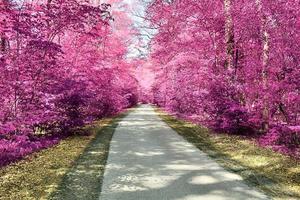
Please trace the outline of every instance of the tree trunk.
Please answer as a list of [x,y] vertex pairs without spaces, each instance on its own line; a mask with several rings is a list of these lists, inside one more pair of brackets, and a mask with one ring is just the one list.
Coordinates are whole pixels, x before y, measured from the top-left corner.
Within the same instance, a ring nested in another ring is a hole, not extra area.
[[[7,17],[7,13],[9,13],[10,7],[10,2],[7,0],[2,0],[2,3],[0,3],[0,12],[1,10],[0,14],[5,16],[4,17],[4,18],[1,23],[4,29],[6,28],[7,22],[5,18]],[[0,50],[1,52],[5,52],[6,51],[7,43],[8,42],[6,38],[5,32],[3,31],[4,32],[0,32]]]
[[6,43],[5,34],[3,33],[1,33],[0,40],[0,48],[2,52],[5,52],[6,50]]
[[[266,91],[268,86],[268,75],[267,70],[269,58],[269,38],[270,38],[269,34],[267,30],[267,20],[263,13],[262,2],[261,0],[256,0],[256,3],[259,15],[261,22],[261,27],[262,49],[262,71],[261,69],[262,76],[262,80],[263,90]],[[267,131],[269,128],[269,110],[268,99],[265,97],[263,97],[263,112],[262,110],[263,122],[262,127],[263,131]]]
[[225,36],[226,54],[226,61],[225,65],[228,70],[233,71],[234,65],[233,67],[234,57],[234,29],[232,16],[231,14],[232,0],[224,0],[225,21]]

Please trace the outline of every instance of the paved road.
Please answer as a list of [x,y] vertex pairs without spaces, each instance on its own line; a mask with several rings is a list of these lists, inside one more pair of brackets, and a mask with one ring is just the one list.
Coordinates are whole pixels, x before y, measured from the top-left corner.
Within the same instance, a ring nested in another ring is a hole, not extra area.
[[261,200],[268,199],[266,196],[245,184],[240,176],[227,171],[220,166],[206,155],[191,144],[186,141],[161,120],[152,107],[148,106],[141,106],[132,112],[122,120],[116,130],[112,140],[108,159],[104,177],[100,199],[103,200],[206,200],[245,200],[250,199]]

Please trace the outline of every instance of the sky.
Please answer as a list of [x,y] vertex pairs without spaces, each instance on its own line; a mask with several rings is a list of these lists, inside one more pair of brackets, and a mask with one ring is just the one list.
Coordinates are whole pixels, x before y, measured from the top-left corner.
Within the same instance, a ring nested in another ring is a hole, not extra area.
[[128,14],[133,21],[135,28],[136,28],[140,31],[140,35],[139,35],[134,38],[134,42],[129,48],[128,58],[144,57],[148,57],[147,56],[149,52],[149,48],[148,46],[151,38],[155,33],[156,32],[152,30],[154,29],[149,29],[145,28],[150,25],[145,21],[143,17],[145,16],[145,11],[147,4],[152,0],[124,0],[124,3],[126,3],[129,5],[129,9]]
[[[128,14],[132,19],[135,27],[139,30],[141,34],[135,38],[136,42],[140,42],[145,47],[140,47],[140,45],[132,44],[129,48],[128,58],[146,58],[149,52],[149,48],[148,46],[151,38],[155,33],[154,29],[149,29],[145,28],[150,25],[141,17],[145,15],[145,10],[148,3],[142,1],[152,1],[150,0],[124,0],[124,3],[128,3],[130,9]],[[155,79],[155,76],[152,70],[152,64],[147,59],[141,66],[137,66],[136,73],[135,75],[140,85],[143,89],[143,91],[150,92],[150,91]],[[139,46],[138,48],[135,46]]]

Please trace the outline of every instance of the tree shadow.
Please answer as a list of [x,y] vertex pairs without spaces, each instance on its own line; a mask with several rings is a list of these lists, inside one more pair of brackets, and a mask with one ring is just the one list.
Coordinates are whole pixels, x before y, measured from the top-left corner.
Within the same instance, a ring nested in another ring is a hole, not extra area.
[[[255,199],[259,200],[268,199],[265,195],[246,185],[241,177],[233,173],[226,171],[204,153],[200,151],[191,144],[187,142],[179,136],[168,126],[152,111],[142,108],[137,113],[133,113],[122,121],[115,134],[112,143],[104,178],[100,200],[169,200],[222,199]],[[139,120],[140,116],[145,119],[143,123]],[[145,111],[148,115],[142,115]]]
[[[229,200],[248,200],[246,199],[265,200],[268,198],[252,191],[240,186],[243,185],[243,180],[221,180],[220,175],[224,170],[212,170],[208,169],[206,170],[197,170],[191,171],[180,176],[176,179],[168,182],[162,185],[145,186],[145,181],[143,184],[143,178],[148,179],[150,174],[145,174],[145,177],[139,176],[140,183],[135,183],[134,185],[122,182],[118,188],[115,184],[111,189],[109,194],[104,194],[99,200],[120,200],[118,199],[127,200],[199,200],[197,199],[205,200],[209,200],[213,199],[216,200],[220,199],[224,200],[228,199]],[[158,179],[164,178],[164,174],[156,175]]]
[[[87,146],[84,151],[75,161],[71,169],[66,173],[58,187],[50,196],[49,199],[70,200],[82,199],[87,200],[91,200],[98,199],[101,188],[104,170],[108,154],[110,142],[114,132],[118,124],[121,120],[127,114],[123,114],[119,117],[114,119],[109,125],[102,128],[96,128],[96,136]],[[55,170],[59,173],[59,169]]]
[[[186,140],[208,155],[208,156],[216,161],[223,167],[227,170],[238,174],[242,176],[245,181],[249,186],[256,187],[270,195],[274,197],[279,197],[285,199],[300,199],[299,195],[293,192],[284,189],[280,186],[282,182],[273,179],[263,173],[263,169],[269,168],[275,166],[280,165],[282,161],[267,163],[258,167],[252,168],[247,167],[243,163],[231,158],[226,152],[220,152],[220,150],[216,148],[208,135],[211,134],[208,129],[197,126],[197,128],[183,121],[174,118],[167,115],[163,113],[160,113],[161,118],[173,129]],[[260,152],[255,152],[245,148],[243,154],[249,156],[257,156]],[[291,177],[289,181],[293,181],[300,184],[300,179]],[[298,167],[296,161],[294,164],[290,164],[290,168],[294,168]],[[263,156],[269,156],[267,153]]]

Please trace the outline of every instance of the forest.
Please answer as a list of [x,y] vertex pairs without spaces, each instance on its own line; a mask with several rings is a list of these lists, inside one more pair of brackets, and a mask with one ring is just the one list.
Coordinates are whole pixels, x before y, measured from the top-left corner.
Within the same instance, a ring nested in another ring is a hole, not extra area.
[[0,0],[0,199],[62,199],[105,200],[149,200],[240,199],[300,199],[300,0],[88,0]]
[[113,17],[118,22],[113,25],[122,30],[118,32],[113,32],[110,23],[113,19],[111,12],[109,11],[110,5],[104,3],[100,5],[78,0],[18,1],[2,0],[0,4],[0,30],[1,42],[0,67],[0,165],[4,165],[37,150],[51,146],[67,135],[72,134],[75,129],[96,119],[115,114],[125,108],[135,105],[137,101],[137,81],[130,72],[131,68],[128,61],[124,57],[126,51],[125,40],[132,35],[129,28],[122,24],[127,19],[122,17],[122,13]]
[[147,18],[158,31],[151,41],[151,54],[149,61],[156,76],[151,95],[147,92],[140,97],[145,101],[150,100],[159,106],[180,117],[208,127],[218,132],[242,135],[255,139],[260,145],[271,147],[277,151],[294,156],[299,157],[300,135],[300,64],[300,48],[299,44],[300,36],[300,17],[298,0],[279,1],[269,0],[230,0],[212,1],[208,0],[196,1],[192,0],[170,1],[155,0],[147,9]]
[[[100,1],[78,0],[0,0],[0,166],[5,166],[32,153],[55,145],[67,137],[78,134],[84,134],[80,128],[94,121],[118,114],[128,108],[135,107],[139,102],[155,105],[176,117],[207,127],[219,134],[238,135],[253,140],[260,146],[269,148],[288,156],[299,158],[300,153],[300,0],[200,0],[153,0],[146,3],[143,19],[145,23],[145,30],[155,30],[147,34],[148,42],[140,39],[143,35],[141,29],[134,26],[134,22],[127,12],[129,6],[121,0]],[[138,49],[147,48],[147,55],[128,58],[129,48]],[[117,4],[116,9],[111,8]]]

